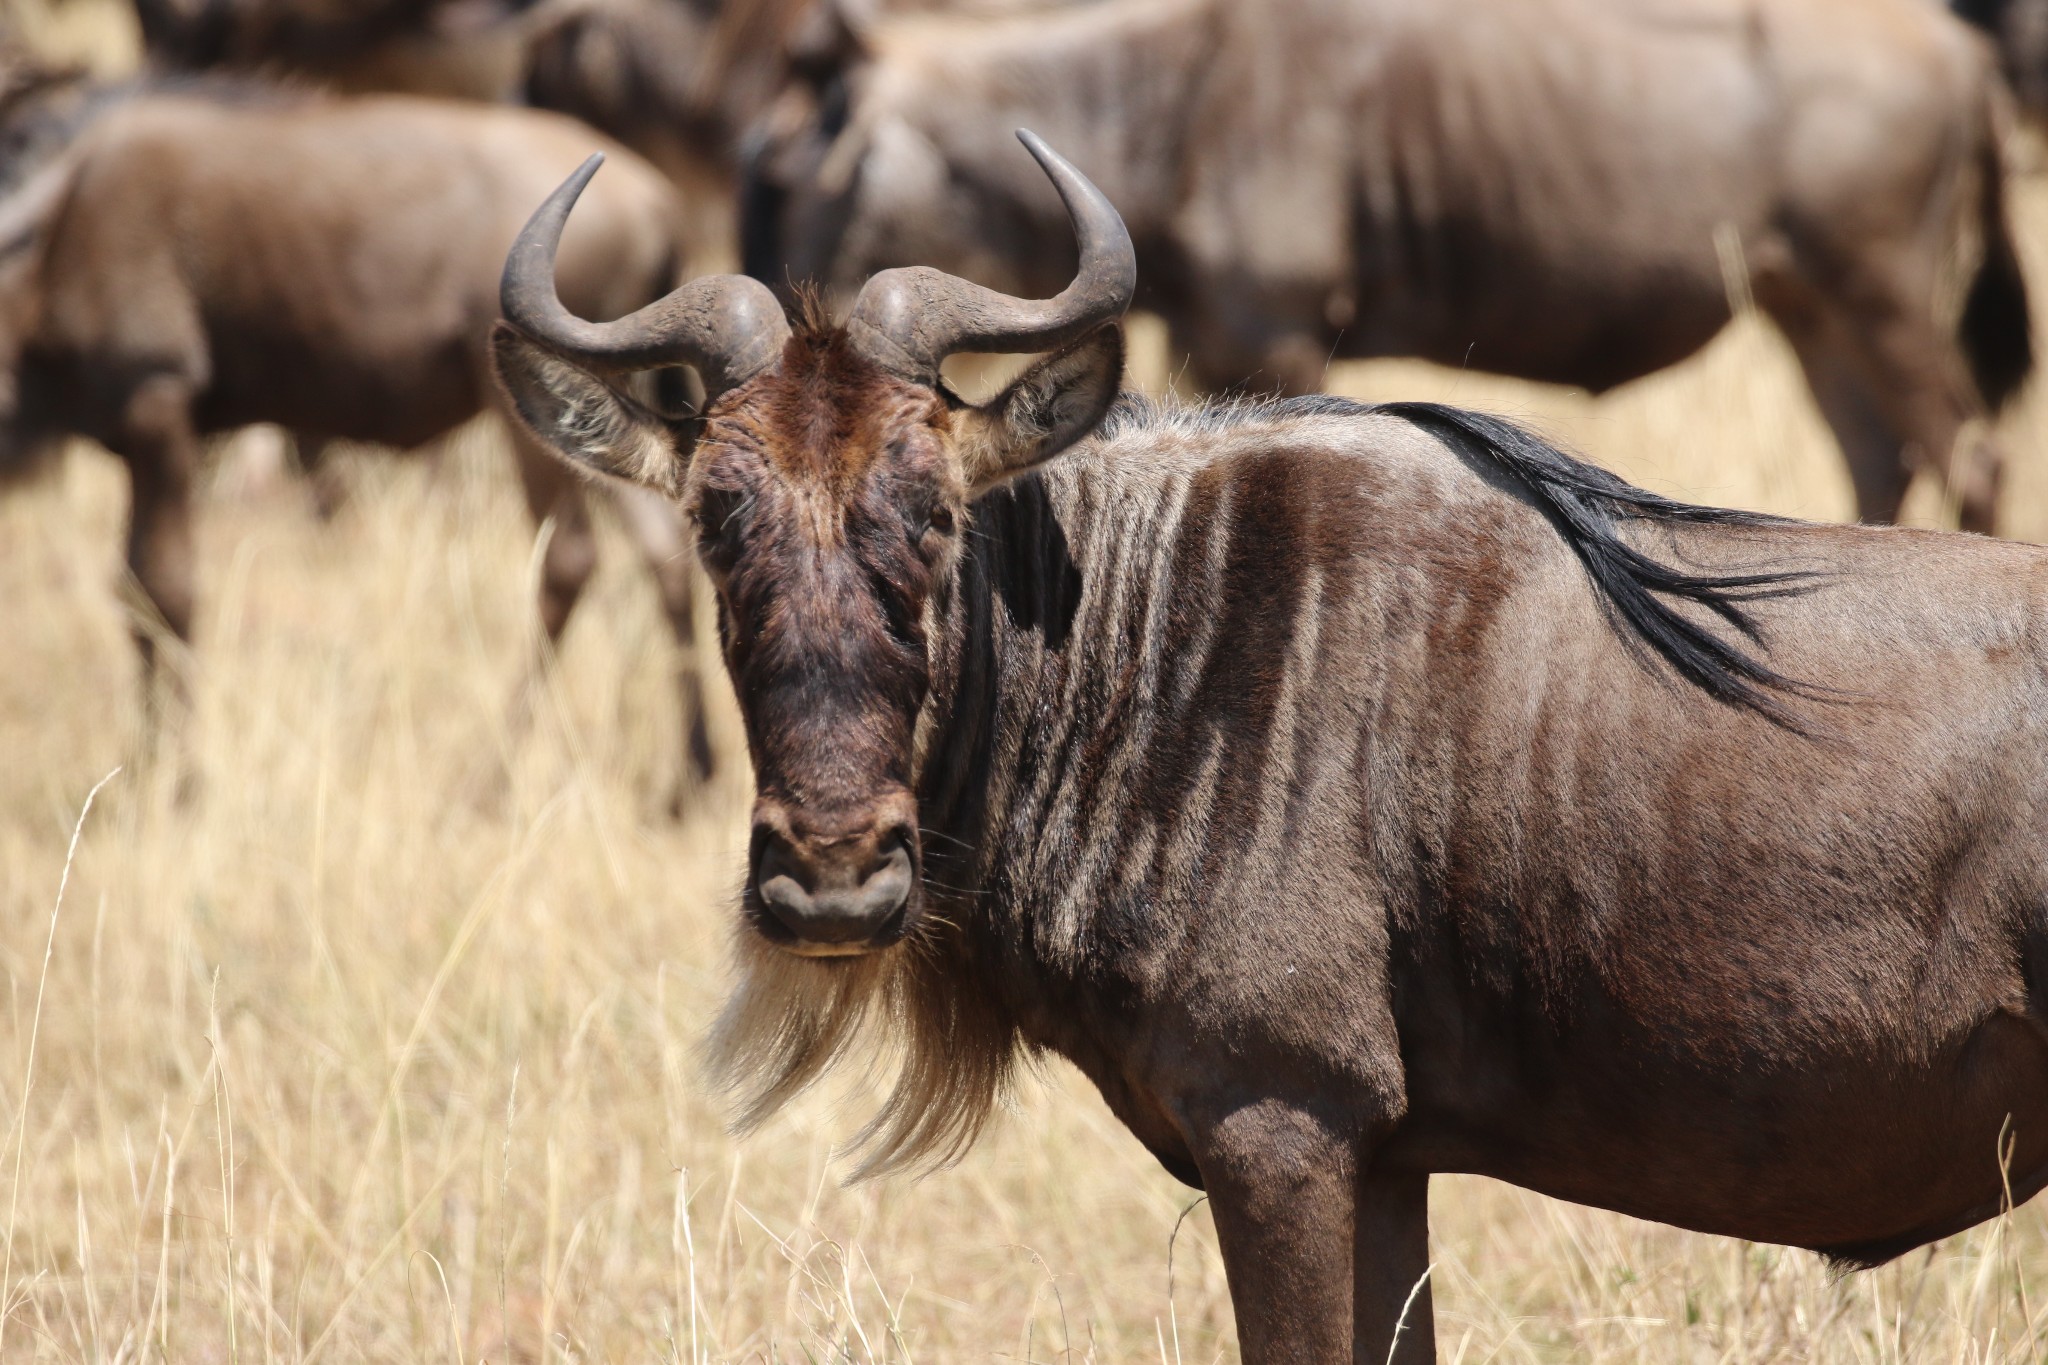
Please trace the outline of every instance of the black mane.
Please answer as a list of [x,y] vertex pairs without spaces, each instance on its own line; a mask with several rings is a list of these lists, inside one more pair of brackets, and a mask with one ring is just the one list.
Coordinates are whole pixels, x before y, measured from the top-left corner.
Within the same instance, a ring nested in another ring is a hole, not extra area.
[[1766,570],[1736,574],[1690,573],[1655,560],[1621,538],[1620,519],[1743,527],[1785,525],[1787,520],[1755,512],[1690,504],[1635,487],[1609,471],[1574,458],[1502,418],[1433,403],[1407,402],[1353,407],[1358,411],[1397,417],[1421,427],[1464,455],[1498,466],[1527,486],[1582,562],[1626,640],[1651,649],[1683,677],[1720,701],[1752,709],[1783,725],[1794,723],[1781,698],[1787,695],[1814,697],[1822,690],[1789,678],[1670,604],[1669,597],[1694,603],[1724,620],[1755,646],[1766,642],[1746,603],[1795,594],[1817,587],[1822,576],[1815,570]]
[[1323,393],[1273,401],[1242,400],[1179,409],[1127,392],[1096,430],[1102,438],[1168,422],[1219,431],[1251,422],[1320,416],[1391,416],[1421,427],[1470,460],[1499,469],[1524,485],[1581,561],[1625,641],[1662,659],[1683,678],[1724,703],[1752,709],[1777,723],[1799,728],[1783,698],[1828,695],[1828,691],[1779,674],[1748,650],[1674,607],[1670,598],[1692,603],[1719,617],[1753,646],[1767,643],[1747,603],[1811,591],[1823,576],[1813,569],[1769,570],[1738,574],[1694,573],[1667,565],[1631,545],[1619,531],[1622,520],[1745,527],[1791,524],[1767,514],[1689,504],[1636,487],[1606,470],[1574,458],[1514,424],[1491,415],[1428,402],[1363,403]]

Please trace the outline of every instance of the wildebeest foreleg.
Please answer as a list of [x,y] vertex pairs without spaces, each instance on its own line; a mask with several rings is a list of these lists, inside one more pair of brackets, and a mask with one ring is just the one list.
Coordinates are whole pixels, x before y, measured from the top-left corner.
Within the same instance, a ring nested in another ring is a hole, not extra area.
[[146,714],[151,722],[180,719],[189,705],[183,658],[164,658],[164,644],[181,645],[190,642],[195,601],[195,549],[192,521],[192,494],[200,453],[190,416],[190,388],[184,381],[165,376],[145,381],[132,393],[109,445],[129,466],[132,498],[127,554],[129,568],[147,603],[134,621],[134,636],[142,664]]
[[1917,307],[1860,299],[1853,312],[1836,303],[1803,300],[1766,304],[1794,346],[1817,402],[1843,450],[1855,489],[1860,521],[1895,522],[1912,474],[1923,467],[1935,473],[1954,502],[1962,529],[1990,533],[1994,524],[2003,464],[1995,443],[1968,428],[1969,419],[1980,415],[1955,345],[1942,336],[1923,300]]
[[1435,1359],[1433,1309],[1428,1241],[1428,1174],[1375,1171],[1368,1165],[1359,1183],[1355,1238],[1354,1360],[1379,1365],[1430,1365]]
[[696,569],[694,552],[681,514],[674,502],[641,488],[620,486],[616,491],[617,506],[624,525],[644,556],[655,579],[678,649],[676,667],[684,750],[683,765],[671,801],[671,814],[679,814],[686,790],[709,779],[715,766],[703,706],[703,666],[696,633],[695,610]]
[[1251,1365],[1279,1362],[1365,1362],[1421,1365],[1435,1358],[1427,1283],[1426,1177],[1361,1175],[1354,1140],[1332,1131],[1316,1116],[1274,1100],[1242,1106],[1201,1130],[1196,1159],[1211,1200],[1236,1313],[1242,1359]]
[[1940,479],[1946,497],[1954,503],[1961,529],[1989,534],[1995,530],[1997,501],[2002,483],[2003,460],[1997,445],[1984,431],[1972,429],[1972,419],[1987,416],[1976,399],[1958,347],[1940,334],[1925,307],[1894,308],[1878,316],[1863,335],[1878,397],[1896,429],[1903,434],[1902,454],[1912,467],[1929,469]]
[[557,643],[596,565],[596,544],[584,492],[575,475],[553,458],[531,449],[524,438],[516,436],[519,472],[529,510],[537,526],[547,526],[547,538],[540,567],[538,610],[548,648]]
[[1884,523],[1896,521],[1909,482],[1910,471],[1902,458],[1902,440],[1879,407],[1865,370],[1853,357],[1854,343],[1844,328],[1825,320],[1803,319],[1798,327],[1786,327],[1818,407],[1840,446],[1851,477],[1859,520]]
[[515,427],[513,437],[521,482],[530,514],[545,536],[539,568],[538,614],[542,632],[514,699],[506,727],[515,742],[528,728],[555,649],[575,605],[596,567],[596,543],[584,490],[576,477],[564,466],[539,452]]
[[295,436],[298,446],[300,465],[309,484],[314,512],[322,523],[335,521],[349,500],[351,489],[346,473],[333,458],[335,442],[320,436]]
[[1243,393],[1291,396],[1317,392],[1324,386],[1331,354],[1330,343],[1319,328],[1291,326],[1285,321],[1302,315],[1298,300],[1272,296],[1273,290],[1212,275],[1189,303],[1169,318],[1173,350],[1188,356],[1187,376],[1203,393]]

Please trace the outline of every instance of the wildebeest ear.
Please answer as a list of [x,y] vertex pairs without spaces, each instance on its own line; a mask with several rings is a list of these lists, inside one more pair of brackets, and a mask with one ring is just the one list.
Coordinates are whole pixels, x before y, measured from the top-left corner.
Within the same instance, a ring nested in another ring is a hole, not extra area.
[[697,424],[694,418],[670,422],[597,376],[542,347],[501,320],[491,335],[494,372],[516,421],[541,444],[578,469],[633,482],[674,498],[680,495]]
[[958,449],[972,494],[1039,464],[1083,437],[1099,423],[1120,393],[1124,359],[1124,340],[1121,326],[1111,323],[1036,361],[996,399],[962,414]]

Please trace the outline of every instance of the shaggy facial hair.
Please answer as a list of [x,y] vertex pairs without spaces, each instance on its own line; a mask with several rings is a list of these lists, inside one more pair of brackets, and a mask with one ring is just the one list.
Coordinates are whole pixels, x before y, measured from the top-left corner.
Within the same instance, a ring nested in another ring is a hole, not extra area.
[[906,1170],[929,1170],[957,1162],[972,1145],[1011,1080],[1017,1052],[1016,1031],[993,1002],[963,989],[957,948],[948,929],[934,922],[911,940],[880,953],[855,958],[813,959],[786,953],[744,930],[737,945],[738,984],[707,1040],[707,1065],[713,1081],[736,1100],[735,1130],[750,1132],[846,1055],[882,1045],[900,1064],[889,1097],[847,1146],[858,1159],[852,1179]]

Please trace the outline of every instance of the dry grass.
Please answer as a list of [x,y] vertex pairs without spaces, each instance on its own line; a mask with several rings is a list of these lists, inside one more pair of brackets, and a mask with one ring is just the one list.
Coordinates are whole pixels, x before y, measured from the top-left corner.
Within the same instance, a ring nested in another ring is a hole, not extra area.
[[[0,1074],[1,1360],[1208,1360],[1231,1357],[1229,1307],[1208,1213],[1157,1169],[1070,1072],[1054,1067],[961,1168],[920,1182],[840,1188],[830,1146],[845,1127],[820,1097],[736,1146],[695,1077],[691,1049],[718,997],[746,786],[735,773],[680,827],[654,815],[677,746],[667,689],[672,654],[650,592],[618,539],[570,637],[537,733],[515,745],[500,720],[526,650],[531,542],[489,432],[455,441],[442,461],[366,461],[354,504],[335,526],[314,523],[297,488],[215,494],[204,518],[196,805],[174,803],[166,774],[124,769],[89,812],[59,905],[73,831],[89,789],[134,750],[133,664],[115,594],[123,487],[108,457],[80,449],[49,480],[0,499]],[[1447,1361],[2031,1361],[2041,1357],[2048,1237],[2031,1209],[1875,1273],[1837,1279],[1812,1256],[1674,1232],[1468,1179],[1442,1179],[1434,1197],[1439,1321]],[[1334,386],[1363,396],[1439,396],[1521,415],[1652,486],[1713,500],[1832,518],[1848,511],[1847,482],[1775,336],[1746,322],[1689,365],[1601,400],[1406,365],[1342,366]],[[2036,396],[2010,421],[2016,530],[2048,535],[2048,401]],[[507,754],[513,776],[500,800],[474,794],[477,763]],[[93,32],[67,8],[41,4],[49,33]],[[2048,206],[2034,189],[2027,209],[2048,240]]]

